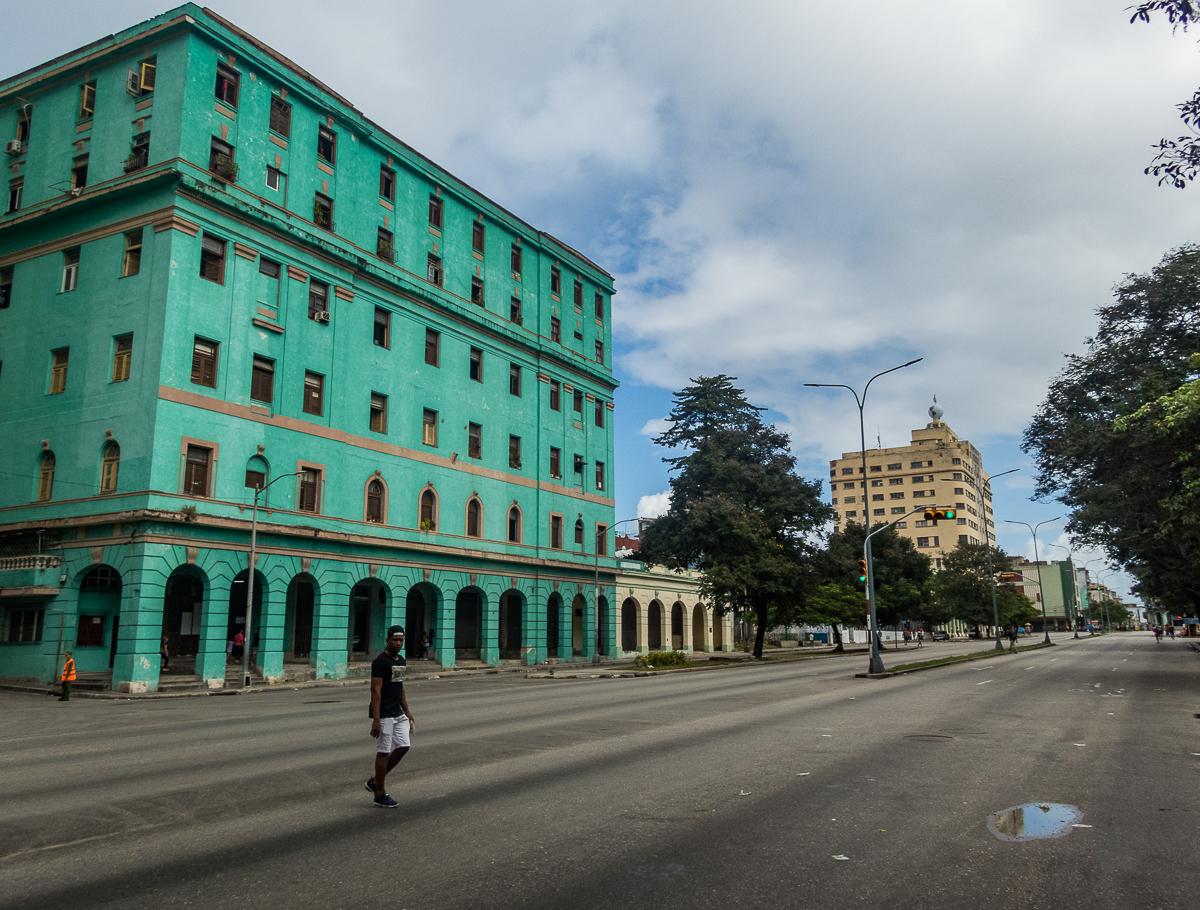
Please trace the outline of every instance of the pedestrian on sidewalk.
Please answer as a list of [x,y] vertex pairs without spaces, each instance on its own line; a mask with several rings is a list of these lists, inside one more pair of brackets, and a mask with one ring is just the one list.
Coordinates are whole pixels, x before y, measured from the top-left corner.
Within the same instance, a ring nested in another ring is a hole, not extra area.
[[924,636],[924,631],[922,627],[917,630],[917,648],[921,648],[923,644]]
[[1010,644],[1009,650],[1015,652],[1018,635],[1017,626],[1011,626],[1008,631],[1009,644]]
[[168,636],[165,633],[162,637],[160,651],[162,672],[169,672]]
[[76,669],[72,651],[65,652],[65,662],[60,678],[62,694],[58,700],[65,701],[69,700],[71,691],[71,685],[76,679]]
[[244,644],[245,638],[242,631],[238,630],[233,638],[232,656],[235,664],[241,663],[244,652]]
[[371,735],[376,741],[374,776],[366,781],[365,788],[374,794],[374,806],[378,808],[396,808],[399,804],[387,794],[385,787],[386,776],[401,760],[410,749],[410,733],[416,726],[407,704],[403,683],[407,663],[401,653],[404,643],[404,629],[396,624],[388,629],[385,649],[371,663],[371,699],[369,713],[371,720]]

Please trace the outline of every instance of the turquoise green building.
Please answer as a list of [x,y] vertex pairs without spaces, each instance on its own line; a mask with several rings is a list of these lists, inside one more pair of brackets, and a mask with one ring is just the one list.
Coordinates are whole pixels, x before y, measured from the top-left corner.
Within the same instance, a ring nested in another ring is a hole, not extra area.
[[428,634],[437,663],[566,660],[618,655],[613,544],[612,277],[588,258],[512,214],[419,154],[314,76],[224,19],[191,3],[0,82],[5,202],[0,219],[0,424],[8,460],[0,473],[0,676],[51,680],[69,649],[83,672],[112,672],[112,688],[139,693],[158,687],[164,634],[174,673],[191,671],[214,687],[225,684],[227,642],[245,627],[252,504],[261,490],[250,636],[255,665],[265,679],[345,676],[379,649],[388,624],[406,625],[410,657]]

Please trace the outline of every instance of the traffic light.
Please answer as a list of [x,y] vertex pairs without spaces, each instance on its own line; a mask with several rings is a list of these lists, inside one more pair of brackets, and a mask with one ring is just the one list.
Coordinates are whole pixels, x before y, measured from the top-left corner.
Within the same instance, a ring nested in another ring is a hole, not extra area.
[[867,579],[867,563],[866,559],[858,559],[859,577],[859,581],[864,583]]
[[932,521],[935,526],[938,520],[952,520],[956,518],[956,512],[952,509],[935,509],[927,509],[924,513],[924,519],[927,521]]

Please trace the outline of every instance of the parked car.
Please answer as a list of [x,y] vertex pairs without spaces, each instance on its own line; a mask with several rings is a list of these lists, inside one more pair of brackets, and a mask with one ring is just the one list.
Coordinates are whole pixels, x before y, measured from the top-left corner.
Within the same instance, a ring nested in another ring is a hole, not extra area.
[[949,633],[943,630],[934,630],[931,634],[931,639],[934,641],[949,641],[950,637]]

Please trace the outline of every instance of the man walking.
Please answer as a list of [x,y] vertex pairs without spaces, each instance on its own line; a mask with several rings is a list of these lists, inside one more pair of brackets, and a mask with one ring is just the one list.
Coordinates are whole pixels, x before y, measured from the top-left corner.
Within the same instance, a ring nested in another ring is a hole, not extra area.
[[389,627],[385,649],[371,663],[371,735],[376,741],[374,776],[366,781],[365,788],[374,794],[374,806],[378,808],[396,808],[399,804],[387,794],[385,788],[385,777],[401,760],[410,748],[410,731],[415,728],[415,722],[409,710],[403,688],[406,660],[401,654],[404,642],[404,631],[400,625]]
[[76,679],[76,672],[75,663],[73,659],[73,652],[67,651],[65,654],[65,662],[60,679],[62,690],[62,694],[59,699],[63,701],[70,700],[71,685]]

